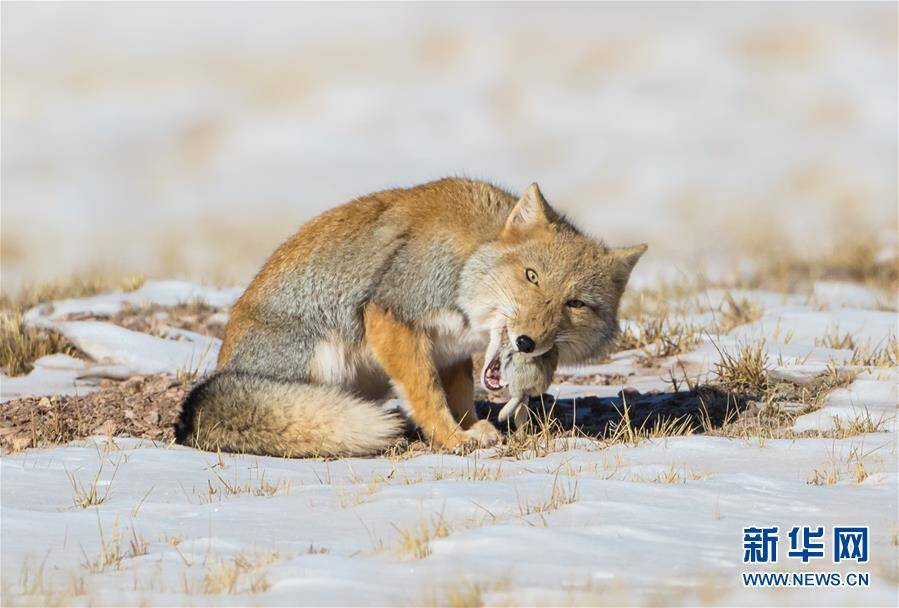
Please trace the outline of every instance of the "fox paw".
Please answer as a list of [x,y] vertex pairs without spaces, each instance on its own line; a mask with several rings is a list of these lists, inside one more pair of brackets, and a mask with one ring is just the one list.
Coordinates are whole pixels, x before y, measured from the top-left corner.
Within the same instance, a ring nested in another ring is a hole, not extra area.
[[489,447],[501,441],[501,435],[494,425],[486,420],[480,420],[463,433],[462,443],[456,448],[461,451],[465,451],[475,449]]

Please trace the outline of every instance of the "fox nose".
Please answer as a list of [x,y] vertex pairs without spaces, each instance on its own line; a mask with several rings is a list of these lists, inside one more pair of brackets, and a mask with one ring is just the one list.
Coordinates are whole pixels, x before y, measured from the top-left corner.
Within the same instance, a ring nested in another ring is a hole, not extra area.
[[519,351],[525,353],[530,353],[534,351],[536,345],[533,339],[526,335],[522,335],[516,338],[516,344]]

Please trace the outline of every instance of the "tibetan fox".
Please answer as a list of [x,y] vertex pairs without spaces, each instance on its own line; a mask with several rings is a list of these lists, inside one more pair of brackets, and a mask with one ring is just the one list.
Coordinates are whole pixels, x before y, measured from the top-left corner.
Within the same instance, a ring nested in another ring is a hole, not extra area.
[[[386,449],[405,428],[402,418],[385,411],[377,404],[395,391],[404,400],[408,415],[437,449],[492,445],[501,438],[495,426],[476,416],[473,400],[472,354],[486,348],[491,334],[500,328],[521,354],[537,357],[557,348],[559,364],[577,363],[600,355],[617,337],[619,299],[645,245],[613,249],[581,233],[549,206],[535,183],[520,198],[490,184],[463,179],[444,179],[433,183],[369,194],[317,216],[277,249],[233,306],[215,372],[195,386],[183,404],[175,429],[178,442],[206,449],[291,457],[368,455]],[[502,386],[499,348],[487,351],[481,377],[486,389]]]

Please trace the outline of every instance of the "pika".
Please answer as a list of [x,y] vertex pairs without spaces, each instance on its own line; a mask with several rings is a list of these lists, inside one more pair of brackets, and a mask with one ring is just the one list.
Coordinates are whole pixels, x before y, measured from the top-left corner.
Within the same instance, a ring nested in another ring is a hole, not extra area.
[[529,421],[527,404],[529,396],[543,394],[548,388],[551,383],[558,361],[558,349],[554,346],[545,353],[536,357],[523,354],[510,344],[501,355],[501,374],[503,379],[507,381],[511,399],[504,405],[499,414],[499,420],[504,422],[511,416],[514,421],[516,428],[523,428]]

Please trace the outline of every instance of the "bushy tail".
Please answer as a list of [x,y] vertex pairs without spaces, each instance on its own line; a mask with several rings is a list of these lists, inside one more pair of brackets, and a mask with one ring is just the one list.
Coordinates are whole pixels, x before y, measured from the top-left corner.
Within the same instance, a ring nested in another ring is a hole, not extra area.
[[292,383],[249,373],[224,370],[214,374],[195,386],[185,400],[175,428],[176,442],[208,450],[237,452],[286,457],[333,456],[360,456],[382,451],[401,433],[404,423],[399,417],[383,411],[376,404],[360,399],[337,387]]

